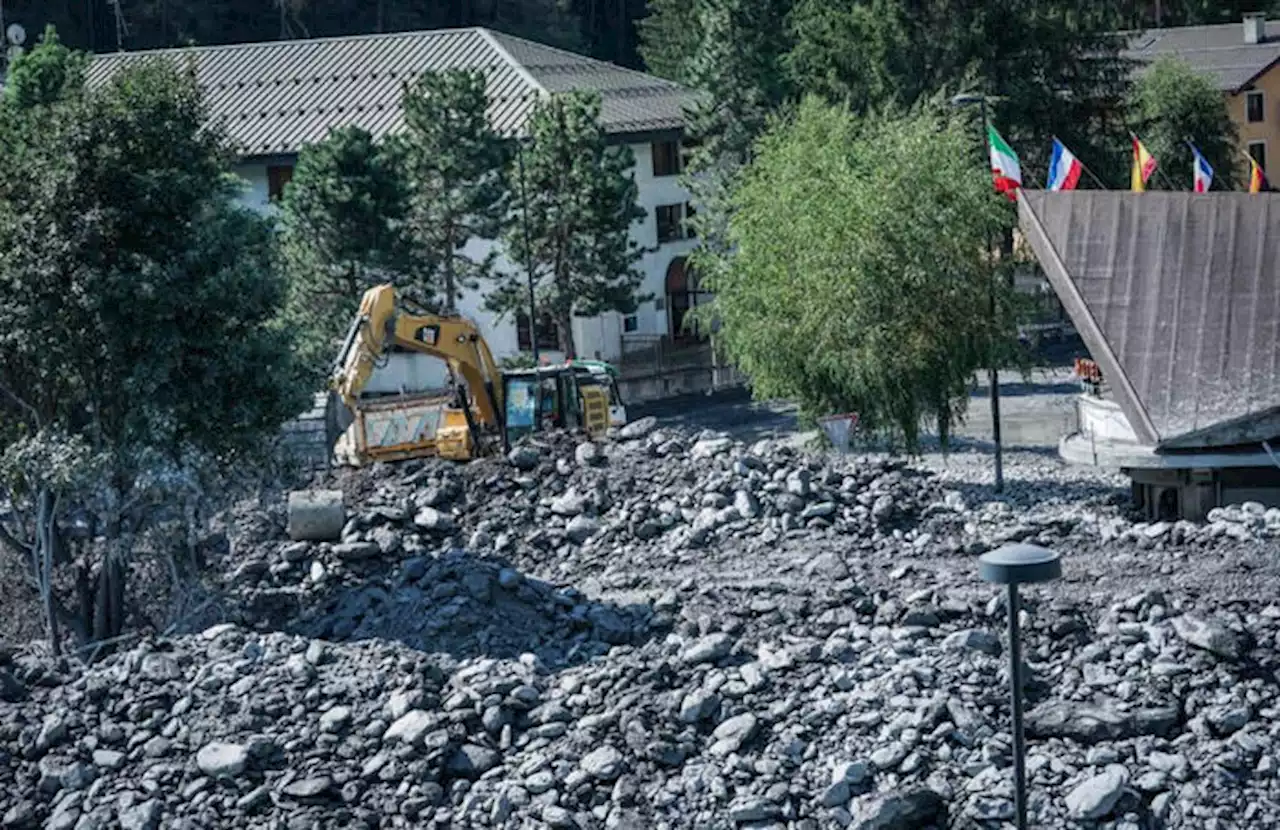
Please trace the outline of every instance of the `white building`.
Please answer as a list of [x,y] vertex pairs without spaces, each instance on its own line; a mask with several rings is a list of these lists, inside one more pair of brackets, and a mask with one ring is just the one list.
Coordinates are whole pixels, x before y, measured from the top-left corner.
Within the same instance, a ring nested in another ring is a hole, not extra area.
[[[519,136],[537,98],[568,90],[595,90],[602,96],[601,121],[613,141],[630,145],[635,157],[634,173],[645,218],[633,225],[633,237],[646,252],[639,266],[645,275],[641,293],[656,297],[625,318],[615,313],[574,322],[579,356],[618,360],[628,345],[648,343],[661,336],[680,336],[683,313],[699,299],[684,278],[683,258],[693,247],[683,223],[689,194],[677,182],[682,162],[681,139],[691,92],[670,81],[482,28],[470,28],[295,41],[283,41],[98,55],[90,68],[90,83],[101,81],[124,64],[159,57],[191,62],[212,116],[222,122],[242,156],[236,171],[245,179],[244,203],[260,211],[273,212],[302,147],[323,139],[333,127],[360,126],[379,138],[402,129],[401,85],[426,71],[478,69],[486,73],[490,122],[501,135]],[[528,327],[510,318],[500,321],[483,309],[481,295],[464,296],[459,311],[478,323],[499,359],[530,348]],[[495,243],[474,241],[470,252],[478,255]],[[524,270],[500,257],[499,268]]]

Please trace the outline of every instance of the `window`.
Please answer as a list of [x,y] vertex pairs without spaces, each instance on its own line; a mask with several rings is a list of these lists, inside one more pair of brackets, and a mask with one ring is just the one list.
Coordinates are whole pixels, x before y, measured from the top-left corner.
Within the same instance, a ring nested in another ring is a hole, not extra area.
[[280,200],[283,196],[285,187],[291,179],[293,169],[292,165],[271,165],[267,167],[268,189],[268,195],[269,201],[275,202]]
[[1247,93],[1246,102],[1246,119],[1248,123],[1262,123],[1265,119],[1265,102],[1264,93],[1260,91],[1252,91]]
[[[560,347],[557,328],[550,314],[542,314],[539,319],[537,327],[537,346],[539,350],[556,350]],[[516,317],[518,348],[522,351],[532,351],[533,347],[529,334],[529,314],[521,312]]]
[[1248,153],[1265,173],[1267,169],[1266,148],[1266,142],[1259,141],[1248,143]]
[[696,230],[692,224],[696,211],[690,203],[684,203],[685,214],[684,227],[687,238],[696,238]]
[[679,142],[675,141],[652,142],[651,147],[653,162],[653,176],[658,177],[664,177],[678,175],[681,171],[681,159]]
[[623,321],[623,330],[626,334],[638,331],[638,316],[635,314],[624,316]]
[[669,242],[683,238],[683,205],[679,204],[658,206],[655,211],[657,226],[657,239],[659,243]]

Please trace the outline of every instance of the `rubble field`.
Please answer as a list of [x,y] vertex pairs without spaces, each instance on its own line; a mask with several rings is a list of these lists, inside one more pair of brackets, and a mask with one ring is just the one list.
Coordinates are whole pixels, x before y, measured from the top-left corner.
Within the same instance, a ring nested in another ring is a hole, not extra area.
[[132,642],[91,666],[51,663],[33,649],[0,658],[0,823],[3,828],[629,828],[749,828],[908,830],[1011,827],[1013,811],[1003,591],[977,580],[976,555],[1013,540],[1045,545],[1063,553],[1063,580],[1023,589],[1030,810],[1035,828],[1280,828],[1280,701],[1277,694],[1280,512],[1249,504],[1216,510],[1208,523],[1136,523],[1126,516],[1123,481],[1026,451],[1006,455],[1007,493],[992,492],[988,457],[972,454],[906,460],[807,455],[781,442],[741,443],[714,433],[665,428],[646,418],[597,445],[566,435],[539,436],[505,457],[459,465],[432,460],[335,473],[322,485],[344,490],[348,519],[339,542],[290,542],[282,500],[225,514],[230,546],[207,567],[221,602],[216,617],[170,637]]

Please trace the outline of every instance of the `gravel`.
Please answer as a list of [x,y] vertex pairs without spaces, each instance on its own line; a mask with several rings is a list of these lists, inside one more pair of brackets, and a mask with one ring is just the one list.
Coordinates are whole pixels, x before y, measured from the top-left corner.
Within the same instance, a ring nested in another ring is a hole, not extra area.
[[1002,593],[976,580],[975,555],[1009,541],[1037,542],[1064,552],[1064,580],[1023,592],[1032,825],[1117,830],[1280,826],[1277,667],[1280,514],[1249,504],[1218,511],[1204,524],[1145,525],[1126,515],[1120,480],[1025,452],[1006,455],[1007,493],[994,494],[985,457],[822,458],[770,440],[747,445],[718,434],[679,431],[647,419],[589,450],[575,436],[539,436],[503,458],[463,464],[412,462],[335,475],[326,485],[343,490],[348,516],[337,543],[289,540],[281,501],[233,518],[226,554],[209,562],[210,580],[226,599],[218,624],[127,644],[92,665],[50,663],[33,649],[0,659],[0,827],[93,827],[762,828],[915,830],[999,827],[1013,818]]

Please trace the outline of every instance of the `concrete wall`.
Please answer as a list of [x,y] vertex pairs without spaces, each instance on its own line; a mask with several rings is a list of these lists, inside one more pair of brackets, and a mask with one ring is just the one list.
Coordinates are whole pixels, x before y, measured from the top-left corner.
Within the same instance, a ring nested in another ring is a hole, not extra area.
[[[654,177],[651,144],[630,144],[636,163],[633,171],[638,188],[638,203],[646,215],[632,226],[632,238],[645,253],[637,265],[644,278],[639,294],[653,294],[655,298],[642,303],[636,314],[636,328],[633,335],[661,335],[670,333],[665,290],[666,272],[672,260],[691,252],[696,243],[692,240],[678,240],[658,245],[655,209],[658,205],[684,204],[689,194],[679,185],[677,176]],[[574,333],[579,355],[615,361],[621,358],[624,322],[621,314],[609,313],[596,318],[574,320]],[[477,323],[498,360],[519,353],[515,319],[498,320],[495,315],[483,309],[483,289],[479,292],[467,292],[459,304],[459,312]],[[235,170],[246,181],[241,203],[264,214],[274,215],[276,208],[268,199],[267,163],[248,159]],[[393,388],[404,383],[417,383],[402,366],[388,367],[377,380],[378,385]],[[481,258],[500,244],[491,241],[473,240],[465,250],[468,256]],[[499,273],[515,273],[523,277],[525,270],[521,264],[509,261],[500,250],[496,265]],[[564,360],[562,352],[543,352],[550,361]]]

